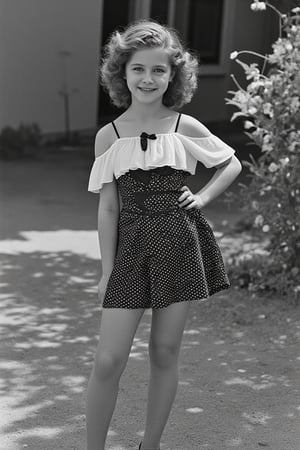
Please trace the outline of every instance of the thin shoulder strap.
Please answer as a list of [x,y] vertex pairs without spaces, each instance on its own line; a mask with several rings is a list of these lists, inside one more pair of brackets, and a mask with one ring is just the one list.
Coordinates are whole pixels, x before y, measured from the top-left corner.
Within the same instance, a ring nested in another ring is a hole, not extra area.
[[113,120],[112,122],[111,122],[116,134],[119,139],[120,137],[120,136],[117,129],[115,124]]
[[181,116],[181,113],[179,113],[178,116],[175,129],[175,131],[176,133],[178,129]]

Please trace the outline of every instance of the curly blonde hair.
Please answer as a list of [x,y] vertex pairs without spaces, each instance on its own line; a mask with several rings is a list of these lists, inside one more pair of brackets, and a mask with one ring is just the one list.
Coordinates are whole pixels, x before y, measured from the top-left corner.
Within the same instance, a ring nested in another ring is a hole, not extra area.
[[179,108],[190,102],[197,88],[198,75],[199,67],[198,58],[189,51],[184,48],[176,31],[151,20],[140,20],[129,25],[123,32],[115,31],[104,48],[104,54],[101,62],[100,71],[100,81],[108,93],[113,104],[118,107],[123,107],[127,108],[131,103],[131,94],[129,90],[125,78],[125,67],[134,52],[140,49],[157,47],[165,49],[169,56],[171,68],[173,76],[168,88],[163,97],[163,104],[171,108]]

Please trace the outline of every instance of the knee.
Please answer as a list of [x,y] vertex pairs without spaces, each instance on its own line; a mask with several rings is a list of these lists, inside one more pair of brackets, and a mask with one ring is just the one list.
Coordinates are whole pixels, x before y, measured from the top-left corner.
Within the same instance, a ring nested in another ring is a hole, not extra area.
[[162,369],[166,369],[172,367],[177,364],[178,354],[178,348],[170,344],[163,344],[159,343],[151,342],[149,348],[149,352],[151,363],[157,367]]
[[122,358],[104,351],[102,351],[96,355],[94,363],[94,374],[96,378],[100,381],[105,381],[105,380],[114,378],[117,379],[119,378],[122,372],[123,363],[122,362]]

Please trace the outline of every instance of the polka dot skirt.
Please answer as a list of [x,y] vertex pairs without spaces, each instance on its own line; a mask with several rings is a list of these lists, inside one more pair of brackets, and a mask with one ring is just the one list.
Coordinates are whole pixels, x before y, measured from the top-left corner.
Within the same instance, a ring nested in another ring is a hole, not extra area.
[[113,270],[109,280],[103,304],[103,308],[162,308],[177,302],[204,299],[217,292],[230,286],[225,270],[221,253],[210,226],[199,209],[183,210],[178,205],[178,199],[181,194],[180,188],[185,184],[188,172],[166,167],[145,171],[139,169],[130,171],[120,177],[117,181],[123,204],[119,220],[119,240]]

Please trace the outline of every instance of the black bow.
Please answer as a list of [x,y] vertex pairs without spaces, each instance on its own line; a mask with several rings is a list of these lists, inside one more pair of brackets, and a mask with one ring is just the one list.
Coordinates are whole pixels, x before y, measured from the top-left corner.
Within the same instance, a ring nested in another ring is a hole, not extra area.
[[157,136],[154,134],[150,134],[150,135],[145,132],[141,132],[143,133],[140,136],[140,141],[142,150],[145,151],[147,150],[147,139],[149,139],[153,140],[157,139]]

